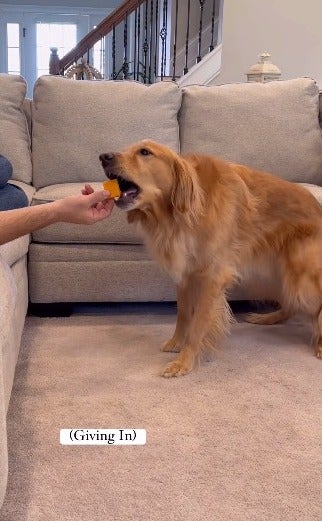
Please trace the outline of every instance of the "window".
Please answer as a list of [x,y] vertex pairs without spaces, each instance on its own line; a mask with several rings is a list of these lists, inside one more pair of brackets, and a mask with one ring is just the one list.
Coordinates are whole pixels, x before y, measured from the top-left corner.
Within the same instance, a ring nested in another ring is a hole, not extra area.
[[77,44],[77,25],[68,23],[46,23],[38,22],[36,25],[36,51],[37,73],[37,77],[45,74],[49,74],[49,65],[50,47],[58,47],[58,54],[61,58]]
[[20,74],[21,72],[20,44],[20,27],[18,23],[7,23],[7,68],[9,74]]

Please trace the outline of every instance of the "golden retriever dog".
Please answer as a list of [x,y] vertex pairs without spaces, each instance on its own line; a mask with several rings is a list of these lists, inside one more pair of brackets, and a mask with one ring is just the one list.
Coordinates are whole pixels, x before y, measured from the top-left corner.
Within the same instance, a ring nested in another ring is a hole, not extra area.
[[122,151],[102,154],[100,158],[106,176],[111,179],[118,178],[122,194],[116,205],[128,211],[128,222],[140,222],[149,249],[159,264],[170,274],[177,287],[177,322],[173,337],[163,346],[163,350],[178,353],[177,357],[163,370],[163,376],[168,377],[183,375],[190,372],[202,351],[220,345],[230,326],[231,314],[226,298],[227,290],[247,274],[263,269],[271,273],[272,280],[278,280],[280,308],[267,314],[251,314],[247,319],[253,323],[272,324],[283,320],[296,312],[303,312],[312,318],[316,353],[322,359],[322,208],[307,189],[267,173],[211,156],[192,154],[180,156],[169,148],[150,140],[144,140]]

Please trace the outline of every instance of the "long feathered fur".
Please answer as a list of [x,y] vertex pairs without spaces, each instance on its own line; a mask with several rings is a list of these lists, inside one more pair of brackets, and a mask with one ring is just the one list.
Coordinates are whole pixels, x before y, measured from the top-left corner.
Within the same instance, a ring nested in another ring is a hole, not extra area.
[[253,313],[249,320],[254,323],[271,323],[286,319],[294,312],[302,311],[312,316],[317,356],[322,357],[322,213],[320,205],[306,189],[272,175],[214,157],[195,154],[180,156],[165,146],[145,140],[117,155],[117,170],[140,188],[140,193],[132,207],[128,209],[128,221],[141,223],[146,244],[157,261],[172,277],[178,287],[178,314],[175,334],[162,349],[179,353],[176,359],[163,370],[163,376],[177,376],[190,371],[202,350],[217,347],[228,333],[232,319],[225,292],[235,283],[262,271],[271,278],[269,284],[276,287],[276,299],[282,308],[271,313],[266,318]]

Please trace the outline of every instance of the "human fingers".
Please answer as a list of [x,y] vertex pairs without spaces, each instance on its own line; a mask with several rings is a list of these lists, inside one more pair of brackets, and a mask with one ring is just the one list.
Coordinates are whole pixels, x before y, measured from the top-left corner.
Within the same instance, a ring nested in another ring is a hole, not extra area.
[[92,193],[88,194],[86,201],[90,206],[95,206],[99,203],[105,201],[106,201],[110,198],[110,194],[108,191],[102,190],[103,191],[98,191],[94,192],[94,190]]
[[83,195],[88,195],[94,192],[94,190],[91,185],[87,184],[86,183],[84,187],[81,191]]
[[110,215],[113,209],[115,203],[114,199],[108,199],[107,201],[103,203],[104,207],[104,208],[107,212],[108,215]]
[[113,199],[109,199],[106,201],[97,203],[97,204],[92,207],[92,212],[94,220],[95,221],[99,221],[104,219],[109,216],[112,212],[114,205],[115,204]]

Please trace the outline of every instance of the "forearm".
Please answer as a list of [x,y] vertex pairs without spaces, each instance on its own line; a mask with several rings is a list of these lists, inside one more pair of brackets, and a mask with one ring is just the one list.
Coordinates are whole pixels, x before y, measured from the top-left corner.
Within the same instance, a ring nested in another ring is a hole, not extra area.
[[103,190],[95,192],[90,185],[85,185],[86,193],[71,196],[48,203],[9,211],[0,212],[0,244],[8,242],[14,239],[50,225],[59,222],[63,222],[75,224],[93,224],[106,218],[111,214],[114,204],[114,200],[109,197],[109,193]]
[[60,220],[59,206],[54,202],[31,207],[27,207],[19,209],[0,212],[0,244],[8,242],[16,238],[27,234],[54,223]]

